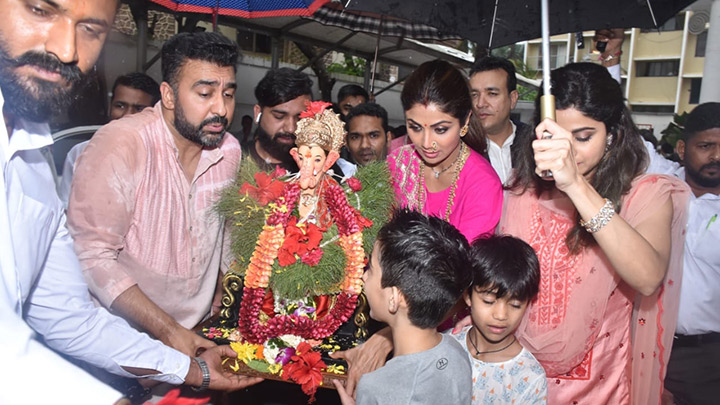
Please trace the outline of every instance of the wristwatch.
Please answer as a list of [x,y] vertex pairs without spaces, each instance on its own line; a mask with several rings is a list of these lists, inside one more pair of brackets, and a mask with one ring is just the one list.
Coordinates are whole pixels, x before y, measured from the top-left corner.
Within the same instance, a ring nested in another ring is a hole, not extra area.
[[206,362],[201,358],[195,357],[193,358],[200,368],[202,373],[202,383],[200,387],[191,387],[194,391],[199,392],[205,391],[209,387],[210,381],[210,372]]

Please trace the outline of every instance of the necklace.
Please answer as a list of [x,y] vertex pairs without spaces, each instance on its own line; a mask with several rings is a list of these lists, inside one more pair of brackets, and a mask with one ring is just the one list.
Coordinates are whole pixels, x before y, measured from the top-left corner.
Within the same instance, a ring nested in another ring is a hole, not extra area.
[[[453,166],[455,162],[453,162],[453,163],[438,171],[437,171],[433,168],[430,169],[434,172],[434,176],[437,180],[439,177],[439,176],[448,170]],[[456,158],[456,162],[460,156],[459,154]]]
[[310,194],[301,194],[300,199],[302,205],[306,207],[312,205],[316,204],[319,198],[318,196]]
[[487,351],[479,351],[476,344],[473,340],[472,338],[473,334],[469,334],[469,340],[475,351],[475,356],[481,355],[482,354],[486,354],[497,353],[503,351],[511,346],[516,340],[515,336],[513,336],[513,340],[507,345],[499,349]]
[[[466,162],[470,154],[469,150],[461,140],[459,154],[455,161],[445,169],[443,171],[451,167],[454,167],[454,174],[450,191],[446,205],[445,215],[444,218],[446,222],[450,222],[450,217],[456,194],[457,183],[458,183],[460,173]],[[419,168],[420,181],[417,182],[416,197],[418,204],[418,209],[423,211],[426,197],[424,172],[425,166],[424,160],[420,159],[420,170]],[[433,171],[437,178],[440,175]]]

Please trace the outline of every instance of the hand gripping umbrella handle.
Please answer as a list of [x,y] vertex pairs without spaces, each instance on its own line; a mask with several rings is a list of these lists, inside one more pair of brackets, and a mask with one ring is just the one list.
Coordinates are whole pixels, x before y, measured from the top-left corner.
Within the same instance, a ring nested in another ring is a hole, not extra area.
[[[555,97],[551,94],[548,93],[541,96],[541,101],[540,105],[541,109],[541,120],[548,118],[554,121],[556,120],[555,109]],[[541,174],[541,178],[548,181],[553,180],[553,175],[552,171],[548,170],[544,170]],[[544,131],[542,139],[548,139],[552,138],[552,134],[550,132]]]

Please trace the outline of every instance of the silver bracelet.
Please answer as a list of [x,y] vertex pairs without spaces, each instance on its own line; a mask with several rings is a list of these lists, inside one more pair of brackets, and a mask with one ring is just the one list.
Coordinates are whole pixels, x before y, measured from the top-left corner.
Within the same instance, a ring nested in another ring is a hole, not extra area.
[[593,233],[597,232],[605,226],[611,219],[615,215],[614,204],[610,200],[606,198],[605,203],[598,213],[594,216],[588,221],[580,220],[580,225],[584,227],[588,232]]
[[201,370],[202,374],[202,383],[200,387],[190,387],[197,392],[201,392],[207,390],[209,386],[210,382],[210,372],[207,363],[202,359],[198,357],[193,358],[196,363],[197,363]]

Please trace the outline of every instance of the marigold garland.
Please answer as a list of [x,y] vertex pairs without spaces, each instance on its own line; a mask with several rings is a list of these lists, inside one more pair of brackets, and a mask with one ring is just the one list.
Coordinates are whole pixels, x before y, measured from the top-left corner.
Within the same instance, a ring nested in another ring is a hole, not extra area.
[[272,265],[282,244],[284,237],[284,227],[281,225],[265,225],[258,239],[257,246],[250,260],[244,283],[245,287],[256,288],[267,288],[272,270]]

